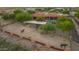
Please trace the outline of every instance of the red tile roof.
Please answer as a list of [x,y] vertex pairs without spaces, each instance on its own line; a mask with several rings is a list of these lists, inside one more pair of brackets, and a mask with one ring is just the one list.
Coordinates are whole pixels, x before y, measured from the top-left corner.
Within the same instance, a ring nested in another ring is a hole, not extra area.
[[35,17],[59,17],[60,16],[59,13],[53,13],[55,12],[50,13],[46,12],[37,12],[32,15]]

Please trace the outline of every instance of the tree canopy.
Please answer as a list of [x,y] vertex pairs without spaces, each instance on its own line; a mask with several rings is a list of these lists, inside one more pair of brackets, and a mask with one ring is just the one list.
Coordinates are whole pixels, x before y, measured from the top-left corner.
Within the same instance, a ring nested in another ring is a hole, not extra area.
[[14,9],[14,14],[22,13],[23,11],[24,10],[17,9],[15,11]]
[[68,14],[69,13],[69,9],[68,8],[64,8],[63,12],[62,10],[63,13]]

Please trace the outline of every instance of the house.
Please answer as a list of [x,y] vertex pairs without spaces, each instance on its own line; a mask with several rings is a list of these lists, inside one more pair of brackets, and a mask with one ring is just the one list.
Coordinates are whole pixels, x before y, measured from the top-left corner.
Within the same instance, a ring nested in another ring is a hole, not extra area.
[[46,20],[52,19],[50,20],[56,19],[61,16],[63,16],[61,14],[53,12],[50,13],[46,12],[37,12],[32,15],[33,17],[33,19],[37,19],[39,17],[43,17],[41,18],[45,21]]

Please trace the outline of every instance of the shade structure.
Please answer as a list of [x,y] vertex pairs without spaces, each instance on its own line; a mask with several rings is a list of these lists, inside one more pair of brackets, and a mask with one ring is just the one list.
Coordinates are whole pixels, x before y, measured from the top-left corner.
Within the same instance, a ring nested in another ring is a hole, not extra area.
[[48,22],[40,21],[25,21],[24,24],[28,24],[26,23],[33,24],[40,24],[38,25],[46,24]]

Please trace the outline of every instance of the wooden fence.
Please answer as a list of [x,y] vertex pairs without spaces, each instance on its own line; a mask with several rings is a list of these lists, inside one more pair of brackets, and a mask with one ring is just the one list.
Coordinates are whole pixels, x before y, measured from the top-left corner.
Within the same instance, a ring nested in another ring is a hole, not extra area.
[[[10,35],[15,36],[22,39],[26,40],[30,40],[28,41],[32,42],[32,39],[29,37],[28,38],[24,37],[20,37],[18,34],[12,33],[8,31],[3,31],[1,28],[0,31],[2,31]],[[49,47],[50,48],[60,51],[64,51],[64,49],[58,48],[54,46],[49,45]],[[44,43],[37,41],[33,41],[34,42],[41,45],[46,47],[47,46],[48,48],[48,45],[45,43]]]

